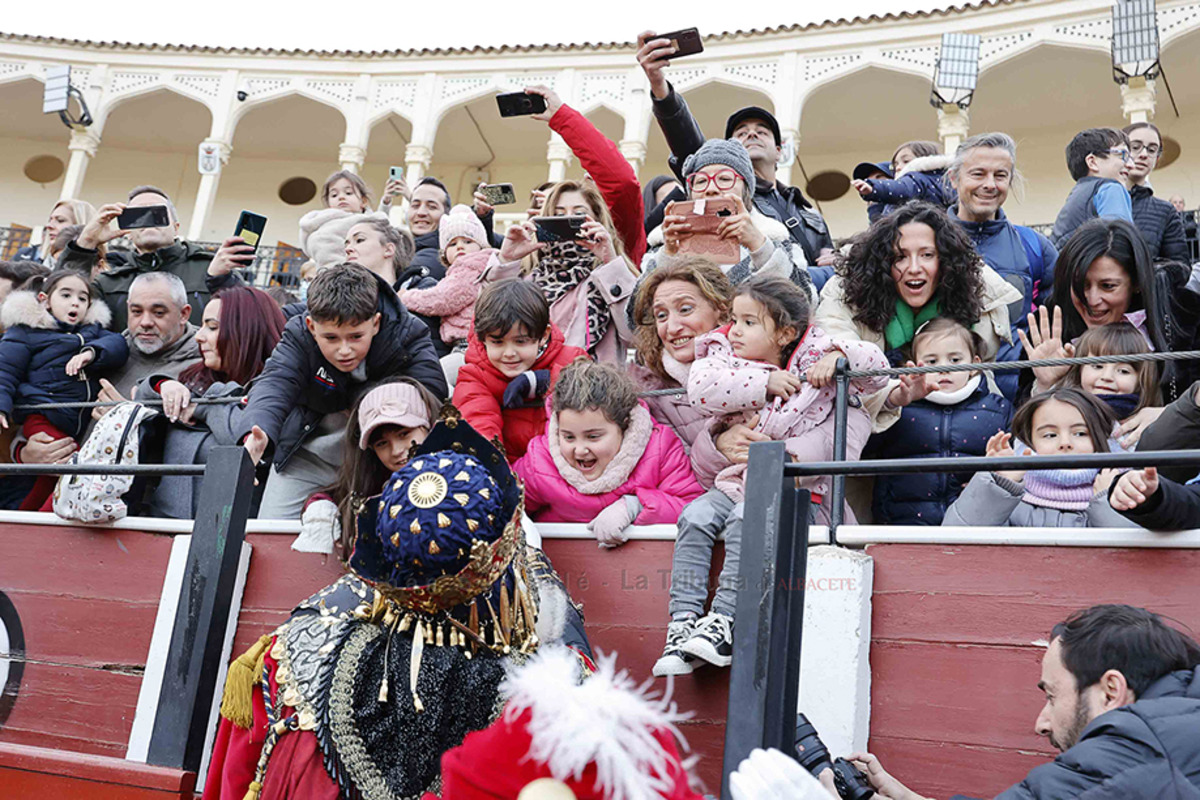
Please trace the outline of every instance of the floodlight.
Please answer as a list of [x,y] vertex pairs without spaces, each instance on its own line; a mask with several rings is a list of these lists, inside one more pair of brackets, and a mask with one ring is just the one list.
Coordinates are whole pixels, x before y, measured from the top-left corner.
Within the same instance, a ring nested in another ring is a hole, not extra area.
[[1157,25],[1156,0],[1117,0],[1112,7],[1112,32],[1111,45],[1114,81],[1123,84],[1136,77],[1154,79],[1160,71],[1159,58],[1159,34]]
[[930,99],[931,105],[940,109],[952,104],[964,110],[970,105],[977,82],[979,69],[980,36],[976,34],[948,33],[942,36],[940,51],[935,67]]
[[[88,127],[93,121],[82,93],[70,83],[71,66],[50,66],[45,69],[45,81],[43,103],[43,113],[57,113],[68,128]],[[80,106],[79,117],[72,117],[70,111],[70,101],[73,96]]]

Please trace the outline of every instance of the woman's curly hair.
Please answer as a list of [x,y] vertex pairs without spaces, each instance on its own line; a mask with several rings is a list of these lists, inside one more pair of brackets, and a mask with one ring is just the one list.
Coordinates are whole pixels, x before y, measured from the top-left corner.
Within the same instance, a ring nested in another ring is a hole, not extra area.
[[940,300],[941,315],[953,319],[968,328],[976,324],[982,315],[984,285],[981,260],[966,232],[943,211],[928,203],[914,201],[879,219],[865,231],[854,238],[849,254],[836,268],[842,281],[845,303],[852,311],[854,321],[876,332],[883,332],[894,314],[899,294],[891,271],[896,260],[901,227],[918,222],[934,230],[939,262],[937,295]]

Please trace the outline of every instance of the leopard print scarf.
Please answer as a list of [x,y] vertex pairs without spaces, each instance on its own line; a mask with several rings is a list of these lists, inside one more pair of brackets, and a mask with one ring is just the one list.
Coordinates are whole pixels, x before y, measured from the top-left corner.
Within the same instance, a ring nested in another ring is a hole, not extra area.
[[[576,242],[554,242],[544,248],[538,263],[531,272],[532,279],[542,290],[551,306],[581,283],[586,282],[597,264],[594,254]],[[588,282],[586,288],[587,334],[586,351],[593,356],[597,347],[607,331],[612,321],[611,311],[595,282]]]

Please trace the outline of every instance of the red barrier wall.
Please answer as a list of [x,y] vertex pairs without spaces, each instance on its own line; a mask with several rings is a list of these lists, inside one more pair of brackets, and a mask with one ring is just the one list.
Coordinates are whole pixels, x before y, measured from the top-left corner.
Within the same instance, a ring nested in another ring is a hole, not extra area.
[[893,775],[920,794],[944,798],[956,793],[987,798],[1020,781],[1028,770],[1054,757],[1053,748],[1032,730],[1045,698],[1036,685],[1040,677],[1040,663],[1051,628],[1074,611],[1100,603],[1125,603],[1150,608],[1200,631],[1200,592],[1192,581],[1200,564],[1200,551],[1164,549],[921,545],[868,545],[875,566],[871,649],[872,691],[870,748]]

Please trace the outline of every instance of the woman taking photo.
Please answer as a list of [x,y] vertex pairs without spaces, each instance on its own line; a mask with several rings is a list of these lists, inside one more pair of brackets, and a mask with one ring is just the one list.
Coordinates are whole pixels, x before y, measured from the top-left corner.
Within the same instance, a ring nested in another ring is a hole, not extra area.
[[[169,422],[163,442],[162,463],[181,464],[205,464],[211,447],[239,444],[234,431],[243,408],[242,403],[196,404],[198,398],[238,397],[245,395],[252,380],[257,377],[281,337],[285,319],[279,307],[264,291],[244,286],[222,289],[205,305],[202,324],[195,335],[202,361],[186,369],[175,379],[153,376],[144,380],[135,391],[135,399],[162,398],[164,414]],[[194,519],[197,509],[201,477],[164,476],[146,499],[149,515],[182,519]]]
[[[814,322],[831,336],[866,341],[881,347],[896,367],[906,362],[902,353],[910,347],[915,332],[924,322],[939,316],[948,317],[979,334],[983,341],[983,360],[1016,360],[1019,351],[1014,345],[1007,306],[1023,301],[1022,294],[981,261],[966,233],[941,210],[925,203],[911,203],[880,219],[855,241],[849,254],[822,291]],[[864,405],[871,414],[875,433],[885,429],[897,420],[900,408],[925,395],[925,376],[906,376],[865,399]],[[833,352],[814,368],[832,374],[839,354]],[[1007,382],[998,374],[998,381],[1007,396],[1015,393],[1015,375]]]

